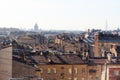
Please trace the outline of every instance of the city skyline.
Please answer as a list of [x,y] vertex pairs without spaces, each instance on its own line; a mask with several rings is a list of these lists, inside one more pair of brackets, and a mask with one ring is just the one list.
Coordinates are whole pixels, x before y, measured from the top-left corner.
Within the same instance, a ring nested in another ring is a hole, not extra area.
[[0,0],[0,27],[13,27],[25,29],[33,29],[35,23],[37,22],[39,29],[48,30],[83,30],[92,29],[92,28],[105,30],[106,28],[106,19],[107,21],[108,30],[113,29],[111,30],[119,28],[120,24],[119,22],[120,20],[120,9],[119,11],[120,4],[119,6],[120,1],[118,0],[59,0],[19,0]]

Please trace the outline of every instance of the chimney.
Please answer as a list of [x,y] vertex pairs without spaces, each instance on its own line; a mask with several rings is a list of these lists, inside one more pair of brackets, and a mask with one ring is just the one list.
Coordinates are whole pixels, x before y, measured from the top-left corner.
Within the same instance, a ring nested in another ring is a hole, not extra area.
[[111,62],[112,61],[112,57],[111,59],[112,56],[111,53],[108,53],[107,56],[108,61]]
[[42,50],[40,53],[41,57],[43,54]]
[[94,36],[95,43],[97,40],[98,42],[98,38],[99,36],[97,32]]
[[88,58],[88,52],[84,52],[83,55],[82,59],[85,60],[89,59]]
[[117,52],[115,48],[115,45],[111,45],[110,51],[116,58],[117,56]]
[[93,49],[94,57],[99,57],[99,52],[98,47],[99,49],[98,45],[99,41],[98,36],[99,36],[98,33],[94,35],[94,44]]
[[27,61],[25,53],[24,52],[23,56],[25,63]]
[[88,33],[90,33],[90,29],[88,29]]
[[52,59],[48,58],[48,62],[51,62],[51,60]]

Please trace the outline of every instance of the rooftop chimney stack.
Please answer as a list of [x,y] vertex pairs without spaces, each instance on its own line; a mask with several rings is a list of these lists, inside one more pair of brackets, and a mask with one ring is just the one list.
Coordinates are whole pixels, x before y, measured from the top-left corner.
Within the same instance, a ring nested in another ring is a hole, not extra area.
[[108,53],[107,56],[108,61],[111,62],[112,61],[112,57],[111,59],[112,56],[111,53]]

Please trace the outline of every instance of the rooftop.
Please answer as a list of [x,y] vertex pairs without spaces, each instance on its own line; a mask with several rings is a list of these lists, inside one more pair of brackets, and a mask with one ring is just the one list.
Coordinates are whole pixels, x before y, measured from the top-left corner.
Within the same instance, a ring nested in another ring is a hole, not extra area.
[[100,42],[120,42],[120,36],[112,34],[106,34],[100,33],[98,38]]

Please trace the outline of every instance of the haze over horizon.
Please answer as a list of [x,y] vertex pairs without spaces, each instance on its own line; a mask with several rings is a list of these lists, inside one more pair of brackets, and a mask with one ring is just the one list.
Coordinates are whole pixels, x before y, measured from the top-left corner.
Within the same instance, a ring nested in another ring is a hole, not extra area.
[[94,29],[100,29],[105,30],[106,21],[107,19],[108,26],[108,30],[111,30],[116,29],[120,27],[120,9],[119,11],[120,5],[120,0],[0,0],[0,27],[13,27],[25,29],[33,29],[34,23],[35,25],[36,21],[40,29],[47,30],[84,30],[96,28]]

